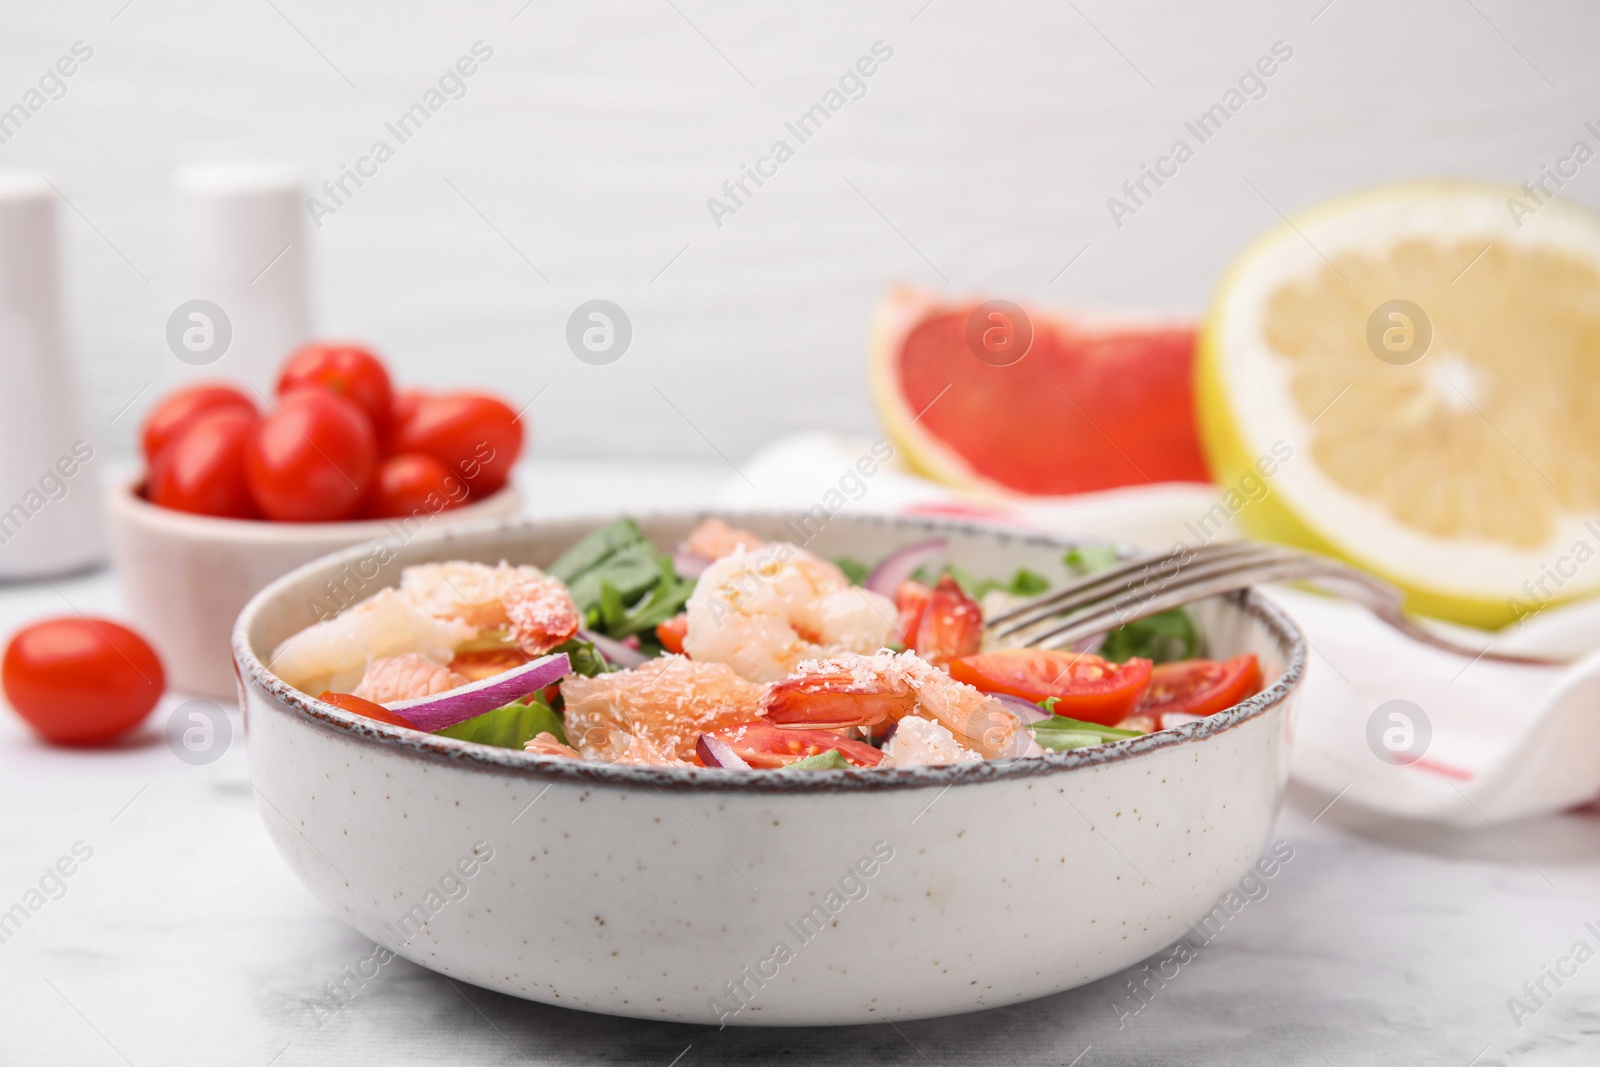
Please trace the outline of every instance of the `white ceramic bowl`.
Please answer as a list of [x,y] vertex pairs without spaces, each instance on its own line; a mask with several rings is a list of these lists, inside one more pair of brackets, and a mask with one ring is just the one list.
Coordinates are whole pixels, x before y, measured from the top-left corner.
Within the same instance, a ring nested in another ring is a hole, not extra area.
[[513,515],[520,509],[518,493],[511,485],[483,501],[416,519],[299,524],[236,520],[194,515],[155,506],[142,496],[143,475],[120,483],[107,494],[111,555],[125,611],[160,654],[170,687],[183,693],[225,699],[237,692],[228,642],[235,619],[250,598],[275,578],[331,552],[354,545],[407,542],[427,530],[466,521]]
[[[1304,644],[1287,619],[1256,594],[1212,600],[1196,607],[1214,656],[1256,651],[1265,666],[1267,689],[1237,707],[1186,727],[1100,747],[1005,763],[803,773],[694,771],[531,759],[520,752],[432,737],[354,717],[291,689],[262,665],[276,644],[315,618],[307,606],[327,579],[359,559],[359,550],[331,556],[272,583],[243,611],[234,634],[254,780],[267,829],[295,873],[330,909],[366,936],[415,963],[477,985],[549,1004],[641,1018],[729,1024],[849,1024],[953,1014],[1019,1002],[1090,982],[1132,964],[1179,938],[1255,862],[1273,827],[1288,770],[1289,713],[1304,671]],[[978,573],[1001,575],[1022,564],[1060,579],[1064,540],[949,522],[833,517],[807,546],[817,553],[870,559],[933,534],[949,538],[951,558]],[[525,521],[451,530],[404,546],[372,585],[392,584],[407,564],[448,559],[548,563],[594,523]],[[799,516],[739,513],[729,519],[770,538],[793,537]],[[640,519],[654,543],[670,547],[694,524],[691,514]]]

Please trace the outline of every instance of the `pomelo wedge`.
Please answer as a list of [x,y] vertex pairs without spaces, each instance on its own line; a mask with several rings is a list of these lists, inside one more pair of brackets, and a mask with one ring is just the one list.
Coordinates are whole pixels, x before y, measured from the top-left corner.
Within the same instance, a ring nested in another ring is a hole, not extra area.
[[1243,253],[1221,281],[1201,337],[1196,372],[1201,425],[1208,458],[1223,487],[1268,489],[1240,495],[1239,523],[1254,534],[1347,558],[1403,587],[1415,611],[1473,625],[1497,628],[1541,607],[1600,590],[1600,500],[1600,214],[1563,200],[1538,204],[1519,188],[1440,180],[1375,189],[1330,202],[1275,228]]
[[924,475],[982,496],[1059,495],[1156,482],[1209,480],[1195,427],[1192,388],[1194,330],[1190,325],[1093,323],[1036,307],[1023,307],[1033,337],[1023,353],[980,359],[969,339],[969,323],[980,300],[954,301],[903,287],[892,291],[878,307],[868,355],[872,389],[879,416],[908,463]]

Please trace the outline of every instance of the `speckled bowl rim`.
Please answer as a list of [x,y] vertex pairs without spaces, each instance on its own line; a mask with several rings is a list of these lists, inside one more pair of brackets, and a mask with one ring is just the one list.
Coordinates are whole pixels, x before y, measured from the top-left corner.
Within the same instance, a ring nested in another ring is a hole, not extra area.
[[[268,670],[249,645],[248,633],[259,613],[288,587],[309,574],[360,560],[371,546],[361,545],[325,555],[279,578],[250,600],[236,622],[231,643],[242,689],[252,683],[280,713],[296,715],[315,726],[416,760],[544,782],[665,791],[769,794],[890,791],[980,784],[1055,775],[1134,759],[1169,748],[1200,743],[1277,709],[1301,686],[1306,666],[1305,638],[1281,610],[1253,589],[1223,597],[1264,626],[1285,662],[1280,677],[1255,696],[1197,722],[1099,746],[1014,759],[950,765],[817,771],[803,774],[716,772],[698,769],[644,767],[538,757],[526,753],[422,733],[357,716],[295,690]],[[964,534],[1066,551],[1094,542],[988,522],[929,517],[863,515],[842,517],[856,524],[883,525],[929,535]],[[405,551],[439,544],[501,538],[518,530],[591,521],[598,525],[617,516],[610,513],[545,520],[524,517],[463,524],[417,536]],[[642,523],[693,520],[714,513],[734,523],[797,521],[802,512],[770,509],[707,509],[638,510],[629,514]]]

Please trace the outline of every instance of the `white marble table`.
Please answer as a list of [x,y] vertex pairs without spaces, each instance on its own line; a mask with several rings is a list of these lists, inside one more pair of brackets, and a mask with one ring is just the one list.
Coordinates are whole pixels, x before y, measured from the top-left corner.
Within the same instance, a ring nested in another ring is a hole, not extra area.
[[[1295,856],[1233,920],[1136,1013],[1124,985],[1138,970],[1022,1006],[946,1020],[828,1030],[726,1029],[618,1020],[539,1005],[448,982],[403,960],[392,961],[335,1016],[321,1019],[311,1005],[328,983],[371,953],[372,945],[328,915],[294,879],[268,843],[249,783],[242,736],[211,766],[188,766],[170,753],[158,729],[177,700],[169,697],[135,741],[114,751],[68,753],[38,745],[11,714],[0,711],[0,912],[23,900],[60,857],[91,852],[0,949],[0,1064],[237,1064],[243,1067],[373,1063],[629,1063],[662,1067],[757,1062],[1070,1065],[1131,1064],[1594,1064],[1600,1061],[1600,958],[1587,961],[1518,1026],[1506,1004],[1582,940],[1599,951],[1600,869],[1600,814],[1593,809],[1476,833],[1386,825],[1294,790],[1276,831]],[[707,500],[727,473],[722,467],[616,470],[570,464],[534,472],[528,483],[535,509],[576,511],[607,500],[632,508]],[[32,617],[64,611],[61,594],[84,611],[116,612],[115,588],[104,572],[47,585],[0,588],[0,633]],[[1039,901],[1040,922],[1072,901]]]

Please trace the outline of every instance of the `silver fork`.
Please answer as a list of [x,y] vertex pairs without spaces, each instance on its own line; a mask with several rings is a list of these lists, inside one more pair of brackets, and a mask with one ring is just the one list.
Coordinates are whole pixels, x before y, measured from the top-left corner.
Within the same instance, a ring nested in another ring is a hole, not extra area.
[[1398,631],[1419,642],[1446,652],[1503,663],[1544,666],[1565,665],[1572,660],[1493,651],[1455,641],[1415,622],[1402,611],[1403,594],[1391,584],[1335,560],[1264,543],[1236,541],[1192,549],[1185,547],[1164,554],[1132,558],[1070,582],[985,621],[985,634],[1001,645],[1059,648],[1133,621],[1208,597],[1265,584],[1289,581],[1307,582],[1358,603]]

